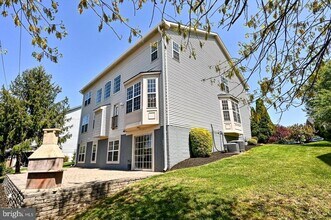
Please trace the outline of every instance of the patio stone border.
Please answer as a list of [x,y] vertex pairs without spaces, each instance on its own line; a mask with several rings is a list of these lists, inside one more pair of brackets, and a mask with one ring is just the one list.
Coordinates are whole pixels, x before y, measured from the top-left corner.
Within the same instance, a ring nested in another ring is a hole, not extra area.
[[101,181],[88,182],[80,185],[63,188],[36,190],[20,190],[12,181],[9,176],[6,176],[3,184],[5,192],[9,202],[9,206],[12,208],[36,208],[37,219],[66,219],[74,216],[78,213],[83,211],[94,203],[93,202],[111,195],[123,189],[130,184],[146,178],[146,177],[131,178]]

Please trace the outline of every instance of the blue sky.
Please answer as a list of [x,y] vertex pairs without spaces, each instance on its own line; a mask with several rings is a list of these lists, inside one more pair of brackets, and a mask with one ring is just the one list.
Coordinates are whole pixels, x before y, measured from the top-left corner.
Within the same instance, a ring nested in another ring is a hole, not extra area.
[[[99,19],[91,11],[87,11],[80,15],[77,9],[78,1],[66,1],[66,3],[60,2],[59,11],[56,17],[64,22],[68,33],[68,36],[61,40],[49,40],[50,45],[58,47],[59,51],[63,54],[63,58],[60,58],[58,63],[53,63],[46,59],[39,62],[32,57],[31,53],[36,50],[31,44],[31,39],[26,32],[22,29],[22,38],[21,71],[40,65],[44,66],[47,72],[52,74],[54,82],[62,87],[62,93],[60,97],[68,96],[71,107],[80,105],[82,101],[82,95],[78,92],[82,87],[98,74],[107,66],[117,59],[121,54],[134,44],[137,39],[134,39],[132,43],[128,43],[128,34],[127,30],[119,29],[123,26],[117,25],[119,33],[123,35],[122,40],[119,40],[110,29],[105,26],[102,32],[98,32]],[[19,28],[14,27],[11,16],[0,19],[0,27],[5,27],[0,29],[0,39],[2,43],[2,47],[8,51],[3,57],[4,59],[7,85],[19,74]],[[122,8],[124,13],[130,20],[130,24],[137,26],[141,29],[143,35],[160,22],[160,17],[157,13],[150,28],[151,7],[147,5],[134,16],[132,8],[129,4]],[[213,29],[213,31],[218,33],[224,42],[232,57],[238,57],[238,42],[244,40],[246,30],[243,25],[239,23],[227,32],[225,29]],[[287,113],[286,111],[280,119],[280,114],[269,108],[269,113],[273,122],[278,123],[285,125],[290,125],[296,123],[304,123],[306,120],[306,115],[302,108],[291,108]],[[250,80],[249,84],[252,89],[257,89],[259,77],[256,73]],[[0,71],[0,85],[5,85],[4,73],[1,66]]]

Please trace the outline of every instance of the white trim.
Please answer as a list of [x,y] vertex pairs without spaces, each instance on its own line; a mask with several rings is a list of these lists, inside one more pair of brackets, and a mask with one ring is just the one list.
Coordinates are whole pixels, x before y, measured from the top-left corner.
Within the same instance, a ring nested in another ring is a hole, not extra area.
[[[87,144],[83,145],[80,145],[79,148],[78,154],[77,163],[85,163],[86,159],[86,146]],[[83,161],[79,161],[80,150],[82,146],[83,147],[85,148],[84,154],[83,152],[84,156],[84,160]]]
[[[154,171],[155,167],[155,156],[154,152],[155,148],[154,131],[154,130],[147,132],[146,130],[145,133],[140,132],[134,135],[132,135],[132,155],[131,166],[131,170],[149,171]],[[152,159],[151,163],[152,167],[151,169],[136,169],[135,166],[135,138],[139,136],[144,136],[146,135],[151,135],[151,151]]]
[[[156,77],[152,77],[154,78],[146,78],[147,84],[146,89],[147,87],[146,94],[146,108],[149,109],[158,109],[158,94],[159,96],[158,91],[158,78]],[[155,107],[148,107],[148,95],[151,94],[155,94]],[[155,91],[153,92],[149,92],[148,89],[148,81],[150,80],[154,80],[155,87]]]
[[[118,139],[108,139],[107,148],[107,155],[106,164],[120,164],[120,159],[121,143],[120,138]],[[108,161],[109,151],[110,153],[109,148],[109,142],[113,142],[113,144],[116,140],[117,141],[119,142],[118,151],[118,161]]]
[[[90,163],[96,163],[97,159],[98,145],[97,141],[95,144],[94,142],[92,143],[91,154]],[[96,160],[92,161],[93,149],[94,144],[96,147],[95,155],[95,159]]]

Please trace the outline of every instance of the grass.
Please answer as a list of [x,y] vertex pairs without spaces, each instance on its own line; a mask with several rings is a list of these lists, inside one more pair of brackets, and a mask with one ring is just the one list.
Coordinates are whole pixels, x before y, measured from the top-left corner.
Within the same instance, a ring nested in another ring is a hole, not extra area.
[[266,145],[255,148],[243,154],[198,167],[172,171],[160,176],[153,177],[137,183],[113,196],[101,201],[80,215],[76,216],[76,219],[130,219],[134,218],[149,219],[197,219],[285,219],[331,219],[331,142],[322,142],[304,145]]
[[63,167],[64,168],[69,168],[73,166],[74,164],[74,162],[68,161],[69,162],[64,162]]

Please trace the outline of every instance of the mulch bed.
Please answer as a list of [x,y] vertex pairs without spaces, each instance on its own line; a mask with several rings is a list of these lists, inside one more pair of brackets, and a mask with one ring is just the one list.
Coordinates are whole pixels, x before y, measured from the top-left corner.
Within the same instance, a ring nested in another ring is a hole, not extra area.
[[[234,155],[236,155],[239,153],[228,153],[214,152],[210,157],[200,158],[190,158],[183,161],[177,164],[170,169],[171,170],[175,170],[185,168],[198,166],[210,163],[224,158],[230,157]],[[247,146],[246,147],[246,151],[251,149],[257,146],[249,145]]]
[[8,204],[6,196],[4,191],[3,184],[0,184],[0,207],[3,208],[7,208],[8,206]]

